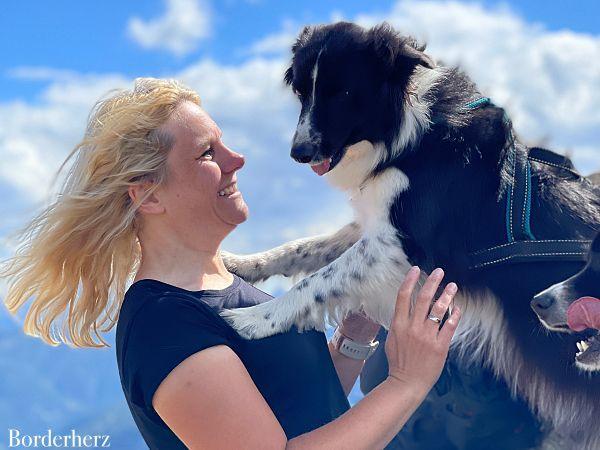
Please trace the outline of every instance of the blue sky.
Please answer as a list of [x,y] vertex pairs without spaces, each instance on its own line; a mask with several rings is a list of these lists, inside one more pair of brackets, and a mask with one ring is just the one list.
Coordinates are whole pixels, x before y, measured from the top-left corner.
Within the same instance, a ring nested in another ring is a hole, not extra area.
[[[3,3],[0,15],[0,74],[2,81],[0,88],[0,100],[17,99],[33,100],[43,86],[43,82],[15,80],[9,74],[12,68],[22,66],[39,66],[94,73],[118,72],[131,76],[161,76],[181,68],[200,57],[209,57],[226,64],[238,63],[246,57],[242,52],[248,43],[280,30],[282,22],[314,23],[328,21],[334,11],[350,17],[358,13],[385,13],[394,2],[390,1],[365,2],[361,0],[327,1],[229,0],[214,2],[210,5],[213,11],[212,35],[190,54],[179,57],[164,51],[148,52],[135,43],[127,34],[127,23],[132,16],[149,19],[159,16],[165,12],[165,1],[151,0],[128,2],[113,0],[98,2],[87,2],[68,0],[58,2],[9,0]],[[569,29],[576,32],[598,34],[600,30],[600,3],[592,0],[581,0],[576,2],[535,0],[502,2],[487,0],[480,3],[493,8],[506,6],[529,22],[542,24],[549,30]]]
[[[427,52],[438,61],[462,67],[495,102],[505,107],[522,139],[528,144],[540,144],[572,156],[577,168],[586,174],[600,169],[600,1],[563,1],[475,2],[406,0],[384,1],[305,1],[257,0],[31,1],[5,0],[0,11],[0,239],[0,260],[15,251],[11,234],[24,225],[38,207],[51,199],[54,191],[50,183],[61,162],[83,134],[86,117],[94,102],[113,88],[130,88],[136,76],[176,77],[198,91],[206,109],[223,129],[225,143],[246,155],[246,164],[237,179],[251,210],[250,219],[227,238],[224,248],[238,253],[263,250],[293,238],[335,230],[352,218],[344,197],[306,167],[293,163],[288,153],[299,110],[295,99],[282,83],[291,43],[304,24],[324,23],[343,18],[368,26],[386,20],[398,29],[428,43]],[[13,421],[17,410],[37,432],[50,425],[66,429],[81,424],[121,424],[140,447],[122,444],[119,448],[143,448],[124,405],[111,349],[74,351],[66,348],[52,350],[21,332],[19,323],[10,321],[6,311],[0,307],[0,370],[7,375],[0,384],[0,432],[3,419]],[[280,278],[261,287],[274,293],[290,285]],[[93,401],[98,386],[102,386],[102,404]]]

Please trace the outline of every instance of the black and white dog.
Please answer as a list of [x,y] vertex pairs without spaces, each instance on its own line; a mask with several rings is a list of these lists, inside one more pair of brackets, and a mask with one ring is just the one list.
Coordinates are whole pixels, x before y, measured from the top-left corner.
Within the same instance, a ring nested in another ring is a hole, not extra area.
[[577,175],[567,159],[541,149],[528,149],[516,139],[503,109],[482,98],[473,82],[461,70],[439,66],[410,38],[399,35],[386,24],[367,30],[349,23],[304,28],[293,48],[293,61],[284,78],[297,95],[302,106],[291,154],[296,161],[310,165],[314,172],[348,194],[356,220],[332,235],[301,239],[261,253],[243,256],[224,254],[226,267],[252,283],[276,275],[311,274],[278,299],[248,308],[224,311],[223,316],[246,338],[260,338],[286,330],[291,327],[324,329],[326,317],[335,324],[349,312],[362,308],[369,317],[388,328],[392,316],[397,289],[410,265],[418,265],[427,272],[438,266],[461,287],[458,303],[464,313],[453,344],[465,361],[485,364],[538,414],[552,424],[554,432],[546,447],[599,449],[600,377],[586,376],[574,367],[572,350],[584,334],[546,334],[528,304],[535,294],[581,270],[590,240],[600,225],[600,196],[591,183]]
[[[565,281],[555,284],[532,299],[531,305],[541,321],[550,331],[569,332],[587,328],[600,329],[600,233],[594,240],[588,256],[587,265],[578,273]],[[600,371],[600,335],[596,334],[588,339],[577,343],[577,352],[575,357],[576,365],[584,371]]]

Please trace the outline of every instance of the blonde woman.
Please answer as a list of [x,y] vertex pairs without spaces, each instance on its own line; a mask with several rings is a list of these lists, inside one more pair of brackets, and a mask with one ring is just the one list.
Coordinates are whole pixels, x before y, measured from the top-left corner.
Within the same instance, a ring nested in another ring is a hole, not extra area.
[[[456,308],[443,327],[427,318],[429,307],[444,274],[439,268],[430,275],[409,312],[409,299],[419,276],[417,267],[410,271],[398,294],[395,318],[385,346],[390,365],[388,378],[350,410],[346,397],[364,362],[344,355],[336,346],[328,345],[322,332],[293,330],[261,340],[245,341],[218,315],[219,309],[249,306],[272,298],[227,271],[220,255],[221,241],[248,217],[248,209],[235,181],[245,159],[222,143],[220,129],[201,107],[198,94],[172,80],[138,79],[132,91],[123,91],[98,103],[92,112],[84,139],[70,155],[75,159],[58,198],[28,226],[17,254],[6,264],[3,275],[10,283],[5,305],[14,313],[32,298],[24,324],[25,332],[56,346],[60,342],[81,347],[107,346],[102,334],[116,325],[116,354],[124,394],[138,428],[149,447],[161,449],[188,448],[262,449],[303,448],[338,448],[367,449],[384,447],[413,413],[439,375],[460,316]],[[358,347],[372,340],[379,327],[356,314],[342,323],[340,331]],[[451,282],[433,305],[432,314],[442,318],[458,288]]]

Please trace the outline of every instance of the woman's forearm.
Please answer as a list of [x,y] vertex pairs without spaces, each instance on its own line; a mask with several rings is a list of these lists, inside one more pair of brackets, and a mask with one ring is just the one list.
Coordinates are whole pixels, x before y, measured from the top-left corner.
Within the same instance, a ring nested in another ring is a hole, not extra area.
[[343,355],[334,348],[333,344],[330,341],[328,345],[331,357],[335,367],[337,374],[346,396],[348,396],[357,379],[363,368],[365,361],[353,359]]
[[427,388],[423,386],[410,385],[389,376],[385,381],[378,386],[352,408],[334,421],[317,429],[299,436],[287,442],[286,449],[319,449],[346,448],[371,450],[385,447],[404,425],[422,401],[427,393]]
[[[340,325],[339,331],[344,336],[359,344],[369,344],[374,340],[378,333],[380,325],[368,319],[361,311],[351,314],[346,317]],[[347,397],[350,392],[358,376],[362,371],[364,364],[364,360],[358,360],[342,355],[329,341],[329,348],[331,357],[342,386]]]

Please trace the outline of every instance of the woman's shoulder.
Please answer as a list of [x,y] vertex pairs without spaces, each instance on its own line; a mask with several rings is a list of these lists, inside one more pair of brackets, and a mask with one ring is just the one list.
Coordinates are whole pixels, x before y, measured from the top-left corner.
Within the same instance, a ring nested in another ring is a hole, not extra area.
[[116,332],[117,347],[125,345],[132,334],[143,340],[148,339],[157,334],[182,333],[186,330],[201,330],[219,334],[225,336],[229,334],[226,324],[216,311],[209,306],[201,299],[181,289],[175,288],[155,280],[140,280],[130,286],[125,295],[120,309]]
[[152,396],[160,383],[176,366],[192,355],[207,348],[219,345],[235,346],[230,331],[221,317],[199,299],[157,283],[145,282],[134,283],[126,292],[118,322],[115,343],[117,362],[124,391],[134,404],[151,409]]
[[165,314],[170,315],[182,310],[196,310],[203,311],[201,302],[196,301],[192,296],[188,295],[181,289],[175,288],[156,280],[144,279],[133,283],[127,290],[120,308],[119,321],[123,322],[130,321],[137,315]]

